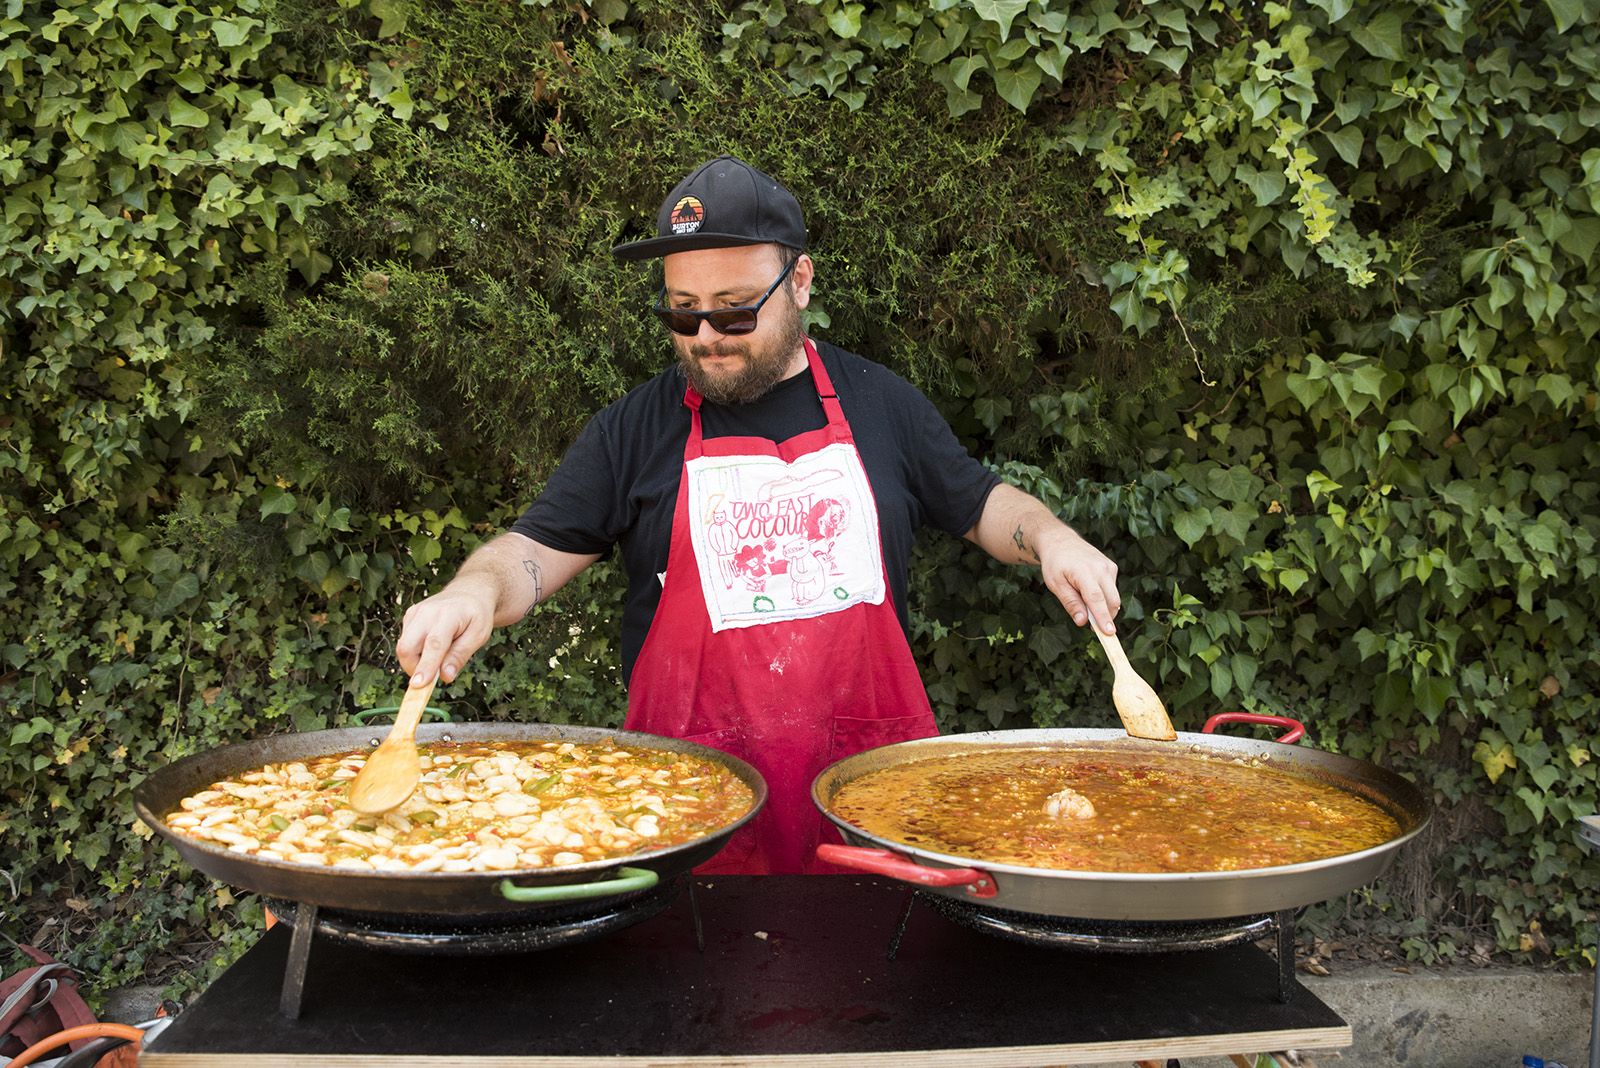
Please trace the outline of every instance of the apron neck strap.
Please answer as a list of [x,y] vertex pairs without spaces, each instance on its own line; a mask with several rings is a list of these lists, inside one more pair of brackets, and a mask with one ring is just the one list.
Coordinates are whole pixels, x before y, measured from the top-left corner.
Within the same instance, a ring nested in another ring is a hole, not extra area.
[[835,389],[811,339],[804,336],[803,341],[808,364],[826,416],[831,436],[835,441],[850,440],[848,428]]
[[[808,336],[802,338],[808,366],[827,420],[827,427],[834,441],[852,441],[836,391],[812,340]],[[703,439],[702,408],[703,396],[690,384],[686,386],[683,403],[691,412],[691,425],[688,444],[694,455],[700,454]]]

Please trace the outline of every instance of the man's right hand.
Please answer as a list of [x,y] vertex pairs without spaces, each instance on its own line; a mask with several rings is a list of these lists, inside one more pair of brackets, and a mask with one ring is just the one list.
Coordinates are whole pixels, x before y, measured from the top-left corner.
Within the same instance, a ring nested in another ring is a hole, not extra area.
[[488,639],[494,626],[509,626],[600,557],[554,550],[517,532],[506,532],[478,548],[444,590],[411,606],[406,610],[396,653],[402,667],[410,674],[412,685],[423,685],[436,678],[452,683],[470,658]]
[[490,590],[469,584],[453,583],[440,592],[409,607],[405,612],[401,634],[396,646],[397,658],[410,676],[412,685],[423,685],[436,678],[451,683],[469,659],[488,640],[493,628],[497,601]]

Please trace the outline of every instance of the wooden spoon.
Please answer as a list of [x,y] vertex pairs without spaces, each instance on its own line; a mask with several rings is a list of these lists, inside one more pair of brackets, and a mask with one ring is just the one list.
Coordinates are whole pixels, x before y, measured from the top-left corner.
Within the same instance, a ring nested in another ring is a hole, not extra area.
[[437,681],[437,677],[425,685],[410,685],[403,699],[389,734],[368,759],[353,781],[349,794],[349,805],[357,811],[368,814],[382,813],[400,805],[413,793],[420,779],[420,760],[414,737],[416,729]]
[[1166,710],[1152,686],[1134,670],[1117,636],[1103,632],[1091,613],[1088,623],[1104,648],[1114,670],[1113,701],[1125,729],[1130,736],[1158,740],[1174,740],[1177,736]]

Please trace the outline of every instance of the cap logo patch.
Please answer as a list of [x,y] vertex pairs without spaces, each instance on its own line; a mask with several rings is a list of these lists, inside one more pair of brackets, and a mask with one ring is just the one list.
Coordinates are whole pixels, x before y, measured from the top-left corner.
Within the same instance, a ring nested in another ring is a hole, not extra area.
[[687,195],[678,200],[668,217],[673,235],[683,235],[692,233],[699,229],[704,220],[704,210],[702,202],[695,196]]

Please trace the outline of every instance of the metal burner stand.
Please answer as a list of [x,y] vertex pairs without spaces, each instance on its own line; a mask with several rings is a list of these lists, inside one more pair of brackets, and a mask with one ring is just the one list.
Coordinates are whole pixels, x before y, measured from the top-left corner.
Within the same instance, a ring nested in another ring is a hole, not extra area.
[[1131,922],[1063,919],[979,905],[917,889],[910,894],[889,948],[889,960],[895,959],[914,906],[921,899],[946,918],[974,930],[1029,944],[1096,953],[1125,953],[1146,954],[1207,950],[1260,940],[1275,931],[1279,1002],[1289,1004],[1298,985],[1294,976],[1294,909],[1269,914],[1203,921]]
[[528,919],[478,924],[443,923],[432,917],[373,916],[319,909],[316,904],[273,902],[279,921],[293,929],[279,1003],[279,1014],[292,1021],[300,1017],[313,933],[349,944],[402,953],[477,956],[523,953],[570,945],[597,938],[648,919],[671,906],[686,884],[697,949],[704,951],[703,925],[693,882],[681,876],[646,892],[579,907],[537,911]]
[[531,954],[460,956],[389,952],[336,937],[317,938],[318,967],[305,980],[306,1011],[298,1020],[264,1009],[280,997],[292,932],[274,926],[140,1053],[140,1068],[343,1068],[356,1063],[424,1068],[724,1068],[732,1064],[905,1068],[1087,1065],[1235,1055],[1239,1050],[1330,1049],[1351,1044],[1350,1026],[1308,990],[1280,1003],[1272,955],[1249,943],[1167,955],[1059,950],[983,934],[922,908],[911,917],[894,961],[885,959],[884,943],[906,908],[905,884],[847,876],[702,876],[693,881],[707,916],[703,951],[690,925],[686,894],[656,916],[608,935]]

